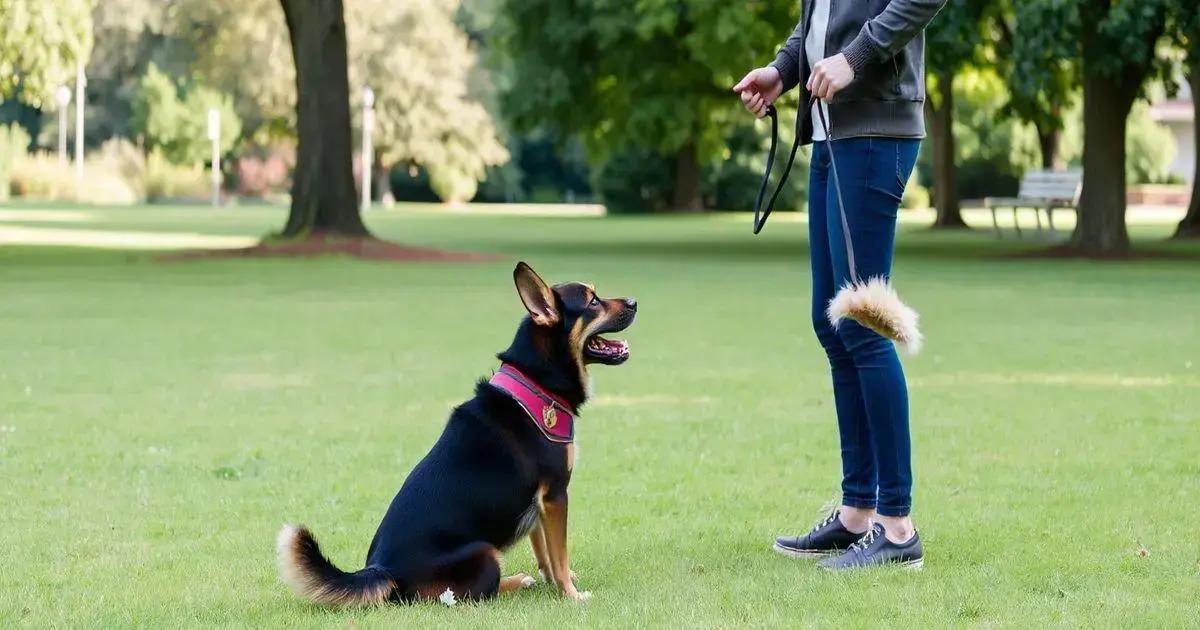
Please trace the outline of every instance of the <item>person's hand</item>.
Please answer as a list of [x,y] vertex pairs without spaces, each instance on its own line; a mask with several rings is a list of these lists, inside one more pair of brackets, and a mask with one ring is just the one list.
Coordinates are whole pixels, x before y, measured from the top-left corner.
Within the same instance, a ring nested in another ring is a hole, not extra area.
[[853,82],[855,76],[855,72],[848,62],[844,54],[840,53],[820,61],[814,65],[806,86],[809,93],[815,97],[829,102],[835,94]]
[[758,118],[765,116],[768,108],[780,95],[783,91],[783,83],[778,70],[774,67],[768,66],[750,71],[738,84],[733,87],[733,91],[740,94],[743,103],[746,109]]

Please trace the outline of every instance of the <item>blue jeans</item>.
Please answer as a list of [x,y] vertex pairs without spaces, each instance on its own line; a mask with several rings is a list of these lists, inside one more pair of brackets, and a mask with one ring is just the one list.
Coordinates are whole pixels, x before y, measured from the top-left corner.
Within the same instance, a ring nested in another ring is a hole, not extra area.
[[[826,317],[825,308],[838,289],[850,280],[827,142],[814,143],[809,184],[809,219],[812,277],[812,322],[830,363],[841,444],[843,505],[875,509],[884,516],[907,516],[911,507],[912,472],[907,385],[893,342],[852,321],[845,321],[835,330]],[[859,278],[891,275],[897,215],[903,192],[916,160],[920,140],[877,137],[860,137],[833,141],[840,183],[852,237]]]

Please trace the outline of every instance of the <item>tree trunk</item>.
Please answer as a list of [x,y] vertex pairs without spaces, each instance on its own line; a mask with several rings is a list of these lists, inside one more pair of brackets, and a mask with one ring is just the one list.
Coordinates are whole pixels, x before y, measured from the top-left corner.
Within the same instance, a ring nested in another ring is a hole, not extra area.
[[1084,117],[1083,186],[1078,212],[1078,221],[1071,243],[1085,254],[1091,256],[1118,254],[1128,250],[1130,243],[1125,219],[1126,205],[1126,135],[1127,119],[1139,85],[1086,72],[1083,81]]
[[672,205],[672,209],[679,211],[698,212],[703,210],[701,195],[701,174],[697,151],[694,141],[689,140],[676,154]]
[[952,77],[938,77],[936,106],[933,99],[927,99],[926,107],[932,143],[933,177],[933,193],[936,210],[934,228],[965,228],[966,224],[962,217],[957,187],[956,146],[953,131],[953,94]]
[[[1193,174],[1192,193],[1187,213],[1180,223],[1174,236],[1176,238],[1200,238],[1200,170]],[[1191,88],[1194,112],[1194,121],[1193,130],[1195,135],[1194,146],[1196,157],[1195,163],[1200,166],[1200,54],[1192,54],[1193,59],[1188,72],[1188,78]]]
[[[1042,168],[1046,170],[1061,170],[1065,169],[1065,163],[1060,159],[1059,149],[1061,134],[1061,128],[1035,124],[1038,138],[1042,161]],[[1053,115],[1054,119],[1060,118],[1057,111]]]
[[349,93],[347,71],[347,43],[342,0],[281,0],[288,28],[296,71],[298,144],[290,214],[282,236],[295,237],[317,232],[354,236],[370,236],[360,217],[352,163]]

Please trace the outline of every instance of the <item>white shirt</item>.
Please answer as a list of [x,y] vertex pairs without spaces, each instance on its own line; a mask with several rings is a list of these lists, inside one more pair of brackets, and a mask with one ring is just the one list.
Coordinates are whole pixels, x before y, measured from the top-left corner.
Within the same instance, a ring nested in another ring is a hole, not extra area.
[[[830,12],[830,0],[814,0],[813,13],[810,23],[810,27],[805,42],[805,51],[810,69],[818,62],[826,58],[826,52],[825,48]],[[830,125],[832,125],[827,105],[823,101],[819,101],[812,107],[813,141],[825,141],[826,137],[818,117],[817,107],[823,108]]]

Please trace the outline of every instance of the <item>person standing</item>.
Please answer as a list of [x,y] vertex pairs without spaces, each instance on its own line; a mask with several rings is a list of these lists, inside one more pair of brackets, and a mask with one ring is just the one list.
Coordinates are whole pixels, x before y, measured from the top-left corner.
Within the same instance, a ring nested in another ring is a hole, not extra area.
[[[923,567],[923,547],[911,517],[912,472],[907,385],[894,343],[854,321],[844,321],[835,329],[826,316],[826,307],[839,288],[851,280],[830,166],[830,144],[836,153],[838,174],[860,277],[891,276],[898,208],[925,133],[923,111],[925,95],[924,30],[947,0],[804,0],[800,22],[770,65],[752,70],[734,87],[747,110],[760,119],[782,94],[803,83],[802,104],[815,97],[812,110],[801,118],[800,140],[813,145],[808,192],[809,235],[812,273],[812,323],[831,367],[842,460],[841,504],[805,535],[777,537],[773,549],[792,557],[822,557],[821,567],[838,570],[883,564]],[[829,123],[829,136],[818,122],[818,106]]]

